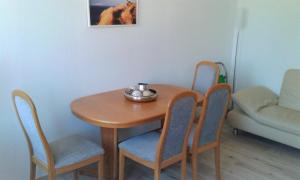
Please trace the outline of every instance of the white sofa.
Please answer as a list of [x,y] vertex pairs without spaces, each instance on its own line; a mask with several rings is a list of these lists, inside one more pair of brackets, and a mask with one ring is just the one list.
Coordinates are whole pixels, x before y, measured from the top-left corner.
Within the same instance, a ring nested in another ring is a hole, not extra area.
[[267,88],[260,86],[242,90],[233,95],[233,100],[236,106],[228,115],[228,123],[234,128],[243,130],[269,139],[294,147],[300,149],[300,70],[288,70],[285,75],[282,85],[281,91],[279,96]]

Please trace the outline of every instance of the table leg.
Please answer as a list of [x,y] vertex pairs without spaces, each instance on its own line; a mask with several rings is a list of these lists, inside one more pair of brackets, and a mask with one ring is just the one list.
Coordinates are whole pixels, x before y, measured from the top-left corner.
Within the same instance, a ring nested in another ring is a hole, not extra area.
[[100,128],[101,130],[102,144],[105,151],[104,160],[104,176],[107,178],[115,180],[118,178],[118,140],[117,129],[109,128]]

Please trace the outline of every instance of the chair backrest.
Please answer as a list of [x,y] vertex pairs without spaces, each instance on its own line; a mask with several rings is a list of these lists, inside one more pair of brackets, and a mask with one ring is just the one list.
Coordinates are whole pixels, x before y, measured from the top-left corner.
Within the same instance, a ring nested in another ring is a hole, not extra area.
[[202,61],[198,63],[197,63],[194,74],[194,77],[192,86],[192,90],[195,90],[200,92],[201,94],[205,94],[209,88],[216,84],[218,81],[220,71],[218,65],[211,61]]
[[190,91],[186,91],[177,95],[173,98],[169,104],[165,119],[164,124],[157,151],[156,157],[158,162],[161,162],[181,153],[182,153],[187,146],[188,138],[189,133],[191,129],[193,120],[196,107],[196,94]]
[[38,118],[35,106],[33,102],[29,96],[24,92],[19,90],[15,90],[12,94],[13,102],[18,118],[19,121],[26,138],[29,148],[30,156],[34,156],[36,158],[40,161],[46,164],[46,165],[49,164],[51,151],[48,143],[41,128]]
[[280,106],[300,111],[300,95],[299,91],[300,87],[300,69],[289,69],[285,74],[285,76],[282,85],[279,100],[279,104]]
[[196,127],[193,139],[193,143],[192,148],[197,148],[203,145],[211,143],[219,140],[220,138],[222,129],[227,111],[228,106],[231,99],[231,87],[226,84],[217,84],[208,90],[205,96],[201,112],[200,118]]

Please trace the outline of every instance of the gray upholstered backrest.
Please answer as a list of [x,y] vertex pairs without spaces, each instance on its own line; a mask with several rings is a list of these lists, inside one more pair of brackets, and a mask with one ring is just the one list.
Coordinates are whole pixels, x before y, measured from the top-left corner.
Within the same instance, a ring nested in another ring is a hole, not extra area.
[[199,140],[199,146],[209,143],[213,142],[213,141],[217,140],[217,133],[220,126],[221,120],[223,120],[224,114],[226,113],[227,109],[228,102],[228,98],[230,95],[230,91],[227,89],[221,89],[214,91],[208,95],[207,102],[207,106],[203,108],[201,113],[206,113],[202,123],[203,123]]
[[15,102],[16,108],[18,112],[22,125],[24,128],[25,132],[29,139],[32,146],[34,156],[38,159],[45,163],[47,163],[47,158],[45,150],[41,139],[38,133],[34,118],[34,111],[26,100],[19,96],[15,96],[14,100]]
[[178,99],[176,101],[171,108],[170,115],[170,122],[168,132],[165,138],[164,144],[163,145],[162,160],[166,160],[177,154],[181,153],[183,149],[184,139],[188,132],[188,128],[191,122],[193,115],[193,111],[195,104],[195,100],[193,96],[186,96]]
[[205,94],[209,88],[216,84],[216,78],[218,78],[217,75],[216,69],[211,66],[207,64],[201,64],[198,68],[196,74],[197,72],[197,75],[195,79],[194,90],[196,90],[200,92],[201,94]]

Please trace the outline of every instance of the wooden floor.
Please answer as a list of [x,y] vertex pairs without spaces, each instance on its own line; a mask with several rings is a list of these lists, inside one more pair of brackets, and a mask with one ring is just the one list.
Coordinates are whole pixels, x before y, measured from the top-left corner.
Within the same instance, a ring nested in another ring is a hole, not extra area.
[[[221,156],[222,180],[300,180],[300,150],[296,149],[247,133],[243,132],[238,136],[234,137],[231,133],[231,128],[226,126],[223,134]],[[212,180],[215,178],[214,173],[214,159],[212,152],[207,152],[199,157],[199,180]],[[139,165],[131,161],[127,161],[126,174],[126,179],[131,180],[153,180],[153,172],[149,169]],[[171,180],[180,179],[180,164],[177,164],[163,171],[161,179],[166,180]],[[73,179],[69,173],[65,175],[59,176],[59,180]],[[79,180],[95,180],[97,178],[80,176]],[[188,167],[188,179],[191,179],[191,167],[189,162]]]

